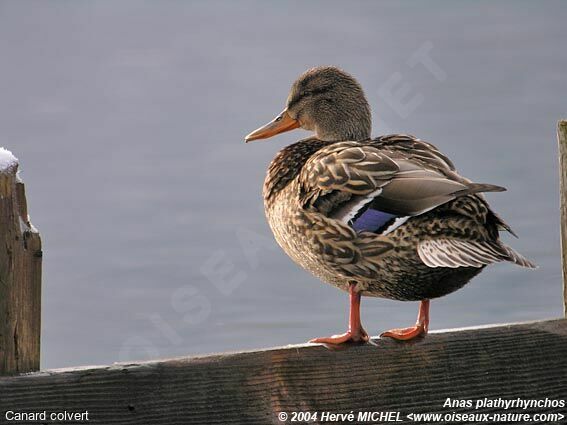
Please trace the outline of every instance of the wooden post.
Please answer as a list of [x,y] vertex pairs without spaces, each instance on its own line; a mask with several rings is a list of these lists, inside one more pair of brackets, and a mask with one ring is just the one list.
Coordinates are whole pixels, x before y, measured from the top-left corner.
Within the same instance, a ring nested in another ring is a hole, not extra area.
[[16,158],[7,150],[0,148],[0,375],[5,375],[38,370],[40,365],[40,324],[41,302],[41,268],[42,256],[40,235],[31,223],[28,216],[24,185],[17,174],[19,164]]
[[567,318],[567,120],[562,120],[558,122],[557,132],[559,148],[560,167],[560,198],[561,220],[561,240],[562,262],[564,313]]

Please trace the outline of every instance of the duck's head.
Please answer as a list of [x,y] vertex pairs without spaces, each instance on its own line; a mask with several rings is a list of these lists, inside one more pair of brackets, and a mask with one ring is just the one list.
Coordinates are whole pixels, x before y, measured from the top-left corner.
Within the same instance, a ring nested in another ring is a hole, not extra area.
[[249,134],[245,138],[245,142],[268,138],[280,133],[297,128],[301,128],[315,132],[317,139],[325,141],[362,140],[370,138],[371,130],[371,115],[370,108],[360,84],[351,76],[338,68],[326,66],[310,69],[301,75],[292,85],[287,101],[286,108],[272,121]]

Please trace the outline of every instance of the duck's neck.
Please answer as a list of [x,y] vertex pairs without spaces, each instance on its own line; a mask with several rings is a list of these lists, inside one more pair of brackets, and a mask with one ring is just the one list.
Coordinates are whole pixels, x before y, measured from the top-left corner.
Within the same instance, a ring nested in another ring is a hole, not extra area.
[[337,108],[326,116],[324,120],[315,124],[314,128],[317,139],[330,142],[337,141],[347,141],[345,140],[355,141],[368,140],[371,136],[371,114],[369,106],[366,102],[360,102],[353,108]]
[[350,131],[344,131],[346,129],[341,129],[342,131],[316,131],[316,138],[322,141],[330,142],[349,141],[359,141],[371,139],[370,138],[371,135],[369,130],[354,127],[347,129]]

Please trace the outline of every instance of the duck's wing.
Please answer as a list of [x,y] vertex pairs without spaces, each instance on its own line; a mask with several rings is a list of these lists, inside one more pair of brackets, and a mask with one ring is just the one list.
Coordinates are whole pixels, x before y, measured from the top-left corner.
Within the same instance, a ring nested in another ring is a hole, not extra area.
[[328,217],[341,221],[359,231],[370,231],[383,234],[386,226],[429,211],[460,196],[486,191],[501,191],[506,189],[493,185],[472,183],[457,174],[452,165],[439,151],[428,148],[425,143],[412,139],[415,150],[414,155],[408,145],[406,150],[396,149],[380,142],[341,142],[330,145],[319,150],[306,162],[299,176],[300,190],[299,198],[304,209],[316,211]]
[[[432,168],[454,180],[460,181],[466,183],[471,182],[457,173],[454,165],[450,159],[440,151],[437,147],[414,136],[406,134],[393,134],[379,137],[371,142],[379,147],[385,152],[398,158],[405,158],[417,163],[426,168]],[[497,214],[493,211],[489,209],[489,214],[499,230],[506,231],[516,237],[518,236],[505,221]],[[480,192],[478,195],[483,201],[488,209],[485,198]]]

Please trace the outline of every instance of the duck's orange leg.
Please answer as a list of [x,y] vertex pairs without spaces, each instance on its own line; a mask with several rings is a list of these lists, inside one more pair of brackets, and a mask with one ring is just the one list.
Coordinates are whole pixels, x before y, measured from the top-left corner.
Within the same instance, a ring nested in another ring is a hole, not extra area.
[[361,325],[360,312],[360,307],[361,293],[355,290],[356,284],[351,283],[349,286],[349,297],[350,301],[349,322],[348,332],[340,335],[334,335],[330,337],[315,338],[309,341],[312,343],[335,344],[339,344],[347,342],[366,342],[370,339],[368,335]]
[[408,340],[412,339],[421,335],[425,336],[428,332],[429,318],[429,310],[430,300],[423,300],[420,304],[418,316],[417,321],[415,326],[410,327],[406,328],[394,329],[387,331],[381,334],[380,337],[389,337],[393,338],[397,340]]

